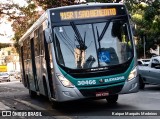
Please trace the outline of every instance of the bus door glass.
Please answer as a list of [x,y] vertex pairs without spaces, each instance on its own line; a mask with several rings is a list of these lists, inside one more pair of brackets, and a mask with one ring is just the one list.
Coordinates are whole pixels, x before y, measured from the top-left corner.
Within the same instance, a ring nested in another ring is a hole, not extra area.
[[35,40],[33,37],[31,40],[31,55],[32,59],[31,57],[32,61],[32,65],[33,77],[35,87],[36,91],[40,90],[38,88],[37,75],[36,69],[35,58]]

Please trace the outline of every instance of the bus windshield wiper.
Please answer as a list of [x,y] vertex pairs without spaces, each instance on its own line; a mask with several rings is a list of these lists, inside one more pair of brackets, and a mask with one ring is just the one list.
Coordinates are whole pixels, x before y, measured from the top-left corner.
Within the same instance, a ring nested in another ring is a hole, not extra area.
[[74,23],[75,22],[70,22],[71,25],[76,35],[76,40],[78,41],[79,45],[79,47],[76,47],[81,50],[86,50],[87,48],[87,46],[85,44],[85,40],[86,34],[85,32],[84,40],[83,42],[83,38],[81,36],[79,31]]
[[98,37],[97,35],[98,39],[98,41],[99,43],[102,39],[105,33],[109,26],[111,20],[109,20],[105,25],[103,30],[102,31],[101,35],[99,37],[98,33],[98,29],[96,28],[97,33]]

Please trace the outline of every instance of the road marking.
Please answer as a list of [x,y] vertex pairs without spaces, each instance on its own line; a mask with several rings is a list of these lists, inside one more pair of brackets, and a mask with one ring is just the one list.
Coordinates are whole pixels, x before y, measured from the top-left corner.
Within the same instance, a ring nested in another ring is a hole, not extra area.
[[0,110],[10,110],[11,108],[5,105],[1,102],[0,103]]
[[46,110],[46,109],[39,106],[35,105],[23,100],[17,99],[13,99],[16,101],[24,104],[34,109],[39,110]]

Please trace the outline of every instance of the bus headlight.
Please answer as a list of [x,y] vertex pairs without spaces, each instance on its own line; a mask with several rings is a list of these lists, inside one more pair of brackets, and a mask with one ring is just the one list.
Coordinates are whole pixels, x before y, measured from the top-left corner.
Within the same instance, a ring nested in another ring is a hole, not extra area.
[[128,81],[129,81],[136,77],[137,75],[137,67],[136,67],[133,69],[132,70],[129,75],[128,77]]
[[74,85],[67,79],[63,76],[59,74],[57,74],[58,79],[59,79],[63,86],[68,87],[74,87]]

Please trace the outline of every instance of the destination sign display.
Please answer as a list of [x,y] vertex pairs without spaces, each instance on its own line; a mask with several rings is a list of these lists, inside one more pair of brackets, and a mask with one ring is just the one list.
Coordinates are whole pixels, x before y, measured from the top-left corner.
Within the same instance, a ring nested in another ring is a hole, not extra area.
[[116,8],[105,8],[101,9],[94,9],[84,10],[70,11],[64,12],[60,12],[60,16],[61,20],[67,20],[82,19],[93,18],[104,17],[109,16],[113,16],[117,14]]

